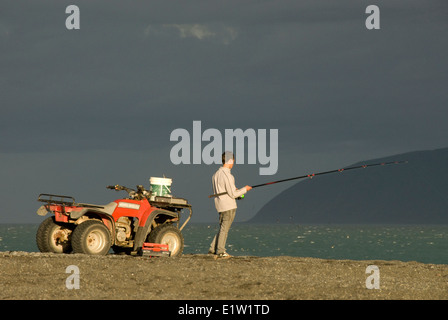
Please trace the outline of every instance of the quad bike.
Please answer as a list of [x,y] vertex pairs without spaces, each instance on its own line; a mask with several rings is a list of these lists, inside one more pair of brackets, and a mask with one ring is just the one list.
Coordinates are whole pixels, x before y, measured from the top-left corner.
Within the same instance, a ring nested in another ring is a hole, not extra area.
[[[133,255],[141,255],[146,244],[163,244],[169,251],[168,255],[172,257],[181,255],[184,247],[184,240],[181,232],[191,217],[192,213],[191,205],[185,199],[172,197],[151,196],[150,192],[140,185],[135,190],[119,185],[106,187],[118,191],[123,190],[128,193],[128,197],[116,200],[105,205],[98,205],[82,203],[76,203],[73,197],[48,194],[39,194],[38,201],[46,203],[37,210],[38,215],[44,216],[48,213],[54,214],[42,222],[38,229],[36,237],[37,246],[41,252],[68,253],[80,253],[96,255],[106,255],[112,248],[115,253],[125,253]],[[190,212],[184,223],[180,226],[180,217],[184,208]]]

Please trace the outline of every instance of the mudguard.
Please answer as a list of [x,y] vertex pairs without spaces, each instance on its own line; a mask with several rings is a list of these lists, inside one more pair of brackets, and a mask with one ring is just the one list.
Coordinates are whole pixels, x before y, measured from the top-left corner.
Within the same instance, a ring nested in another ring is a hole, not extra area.
[[75,220],[79,218],[88,212],[91,212],[100,214],[104,214],[110,216],[112,216],[112,214],[117,206],[117,202],[110,202],[110,203],[104,206],[89,205],[85,204],[81,204],[81,206],[87,206],[82,209],[83,210],[71,211],[70,214],[70,218]]
[[135,236],[134,242],[134,246],[133,250],[136,251],[142,248],[143,244],[145,241],[152,223],[157,216],[161,214],[170,216],[177,219],[178,215],[174,212],[170,211],[161,209],[156,209],[151,212],[147,218],[145,223],[143,226],[139,226]]

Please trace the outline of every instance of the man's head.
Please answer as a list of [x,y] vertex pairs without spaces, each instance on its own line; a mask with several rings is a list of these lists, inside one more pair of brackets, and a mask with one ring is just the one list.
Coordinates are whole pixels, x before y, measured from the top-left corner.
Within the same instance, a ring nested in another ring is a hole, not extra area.
[[233,153],[229,151],[227,151],[222,154],[222,162],[224,167],[227,167],[231,169],[233,166],[235,161],[235,157]]

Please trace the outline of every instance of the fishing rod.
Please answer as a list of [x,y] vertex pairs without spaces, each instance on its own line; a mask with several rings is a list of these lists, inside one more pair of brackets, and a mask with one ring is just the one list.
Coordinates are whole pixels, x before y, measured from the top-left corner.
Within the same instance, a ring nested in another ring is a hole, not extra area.
[[[382,166],[395,164],[408,163],[408,161],[393,161],[389,162],[385,162],[372,164],[367,164],[351,167],[322,172],[304,175],[296,177],[289,178],[275,181],[256,185],[252,186],[252,189],[255,188],[274,184],[288,181],[306,178],[310,178],[310,179],[316,176],[334,173],[337,172],[342,172],[356,169],[372,167],[377,166]],[[221,192],[223,193],[214,194],[209,196],[209,198],[217,197],[223,195],[227,194],[227,192]]]

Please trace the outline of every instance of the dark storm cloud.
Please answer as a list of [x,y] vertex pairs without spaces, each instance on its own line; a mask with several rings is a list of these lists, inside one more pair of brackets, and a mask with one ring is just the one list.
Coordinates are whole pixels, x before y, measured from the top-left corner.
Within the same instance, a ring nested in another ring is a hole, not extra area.
[[[312,4],[294,1],[251,3],[224,3],[199,1],[180,4],[156,4],[140,2],[131,5],[120,2],[97,3],[81,2],[81,31],[65,30],[65,5],[57,2],[10,4],[2,14],[2,40],[5,49],[2,53],[3,86],[1,132],[2,150],[18,151],[40,149],[39,141],[48,141],[46,148],[94,148],[101,144],[104,148],[114,148],[117,142],[136,149],[139,144],[128,138],[136,134],[153,135],[153,141],[165,141],[171,129],[186,125],[196,118],[208,122],[210,127],[286,127],[287,136],[303,136],[308,141],[369,140],[373,130],[379,127],[392,133],[399,126],[425,131],[433,138],[430,128],[421,125],[429,120],[432,109],[442,114],[441,103],[447,100],[439,85],[446,80],[446,73],[442,73],[446,43],[435,40],[444,38],[446,22],[440,20],[440,13],[416,2],[404,5],[382,4],[383,30],[367,31],[364,26],[364,4],[360,3],[321,1]],[[227,114],[217,120],[210,110],[226,110]],[[423,96],[431,100],[422,113]]]
[[[448,134],[447,81],[448,22],[446,1],[307,1],[289,1],[131,1],[3,1],[0,8],[0,151],[4,156],[1,171],[9,185],[3,188],[11,191],[30,178],[36,188],[41,184],[63,187],[71,183],[46,178],[53,168],[64,171],[66,180],[74,176],[90,178],[89,187],[85,187],[80,179],[73,182],[73,189],[91,190],[112,183],[127,183],[126,177],[148,176],[154,170],[168,174],[171,131],[177,128],[192,130],[192,120],[202,120],[202,128],[279,129],[279,176],[298,175],[298,168],[330,169],[362,160],[413,150],[446,147]],[[202,206],[203,193],[208,194],[209,179],[204,172],[213,168],[179,166],[170,169],[180,190],[188,190],[188,179],[194,179],[203,189],[186,197]],[[69,31],[65,27],[65,8],[72,3],[78,5],[81,12],[81,29]],[[375,3],[381,10],[381,30],[365,29],[365,7]],[[240,180],[265,182],[272,179],[257,176],[258,165],[239,171]],[[282,189],[259,191],[258,207]],[[14,210],[14,200],[7,208]]]

